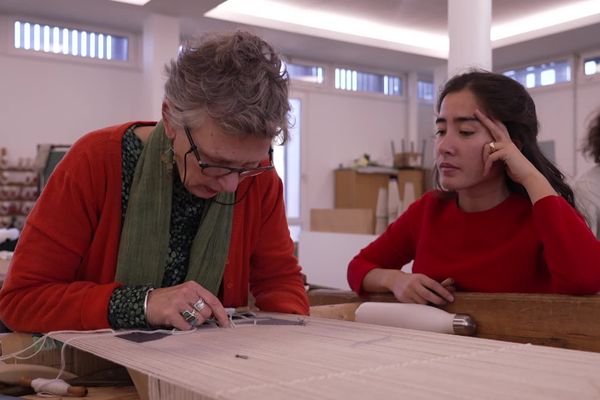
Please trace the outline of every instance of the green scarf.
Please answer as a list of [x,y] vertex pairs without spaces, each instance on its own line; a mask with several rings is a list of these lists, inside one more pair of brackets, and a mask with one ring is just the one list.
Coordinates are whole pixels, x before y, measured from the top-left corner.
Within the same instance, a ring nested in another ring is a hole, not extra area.
[[[121,234],[115,280],[130,285],[150,285],[154,287],[161,287],[166,264],[169,240],[173,176],[173,154],[170,150],[171,143],[165,134],[163,125],[160,121],[151,134],[137,163],[132,183],[127,210]],[[221,205],[209,200],[204,208],[201,224],[191,246],[190,259],[186,280],[194,280],[217,296],[222,278],[229,249],[233,206]],[[235,199],[235,193],[221,193],[216,197],[220,202],[229,203]]]

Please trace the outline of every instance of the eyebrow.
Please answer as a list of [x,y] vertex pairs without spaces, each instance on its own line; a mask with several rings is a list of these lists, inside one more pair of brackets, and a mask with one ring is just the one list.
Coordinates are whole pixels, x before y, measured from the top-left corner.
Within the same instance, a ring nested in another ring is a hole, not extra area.
[[[480,122],[476,117],[472,116],[464,116],[462,117],[457,117],[452,120],[455,122],[461,123],[464,122]],[[437,117],[435,122],[436,124],[441,123],[446,123],[448,119],[441,117]]]

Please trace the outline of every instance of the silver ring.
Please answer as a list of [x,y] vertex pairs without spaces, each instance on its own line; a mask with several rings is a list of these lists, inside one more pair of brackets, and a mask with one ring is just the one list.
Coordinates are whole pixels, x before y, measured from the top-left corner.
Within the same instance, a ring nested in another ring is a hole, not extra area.
[[183,310],[185,311],[181,312],[182,317],[189,323],[193,325],[195,323],[196,319],[196,310],[189,311],[187,310]]
[[201,298],[200,298],[193,306],[194,309],[199,312],[206,308],[207,306],[206,302]]

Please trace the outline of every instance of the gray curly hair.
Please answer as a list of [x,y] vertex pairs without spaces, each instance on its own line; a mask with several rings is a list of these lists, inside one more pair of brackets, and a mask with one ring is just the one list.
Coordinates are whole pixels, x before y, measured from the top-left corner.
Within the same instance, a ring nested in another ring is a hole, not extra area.
[[185,123],[191,128],[199,128],[207,115],[226,133],[244,136],[250,135],[272,139],[278,138],[280,143],[285,143],[288,138],[288,114],[290,107],[288,100],[288,75],[281,58],[269,44],[260,38],[248,32],[239,31],[231,34],[207,35],[200,39],[192,39],[184,44],[177,58],[166,66],[167,80],[165,86],[165,100],[169,106],[167,112],[172,123],[181,126]]

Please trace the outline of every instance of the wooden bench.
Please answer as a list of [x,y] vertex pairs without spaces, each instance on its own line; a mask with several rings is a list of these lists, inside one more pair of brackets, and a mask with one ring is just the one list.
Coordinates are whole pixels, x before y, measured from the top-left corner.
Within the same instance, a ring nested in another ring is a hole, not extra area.
[[[478,324],[476,337],[523,343],[528,343],[579,350],[600,352],[600,295],[580,296],[545,294],[481,293],[471,293],[461,292],[455,294],[455,301],[451,304],[439,307],[450,313],[469,314]],[[396,302],[392,294],[374,294],[362,298],[352,292],[321,289],[308,291],[312,315],[353,321],[356,308],[364,301]]]

